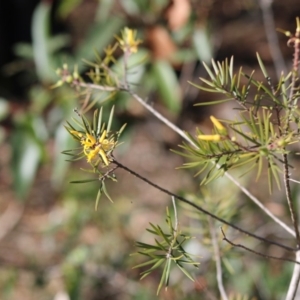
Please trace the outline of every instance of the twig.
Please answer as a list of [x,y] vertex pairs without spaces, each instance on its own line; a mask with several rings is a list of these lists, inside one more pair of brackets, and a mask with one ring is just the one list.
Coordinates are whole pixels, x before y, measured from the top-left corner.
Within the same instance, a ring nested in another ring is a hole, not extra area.
[[283,158],[284,162],[283,166],[284,168],[284,183],[286,195],[286,197],[290,213],[292,222],[295,229],[297,244],[299,250],[300,247],[300,236],[298,224],[298,217],[295,211],[295,210],[292,199],[290,184],[289,175],[289,170],[287,154],[283,154]]
[[294,179],[289,178],[289,181],[296,182],[294,183],[299,183],[300,185],[300,181],[298,181]]
[[[298,79],[299,56],[300,50],[300,29],[299,18],[297,18],[297,27],[296,32],[294,37],[290,38],[289,43],[294,43],[294,51],[292,76],[291,83],[289,99],[289,103],[287,115],[287,119],[285,129],[285,133],[288,133],[290,126],[290,122],[292,119],[293,109],[297,104],[298,97],[294,99],[293,106],[292,102],[295,95],[296,87],[296,83]],[[288,205],[291,217],[292,222],[295,230],[298,249],[300,248],[300,234],[298,224],[298,216],[295,210],[292,200],[291,190],[289,176],[290,176],[289,171],[288,157],[286,153],[283,156],[284,180],[285,189],[286,193],[286,198]]]
[[234,243],[228,239],[227,238],[221,226],[221,231],[223,235],[223,240],[227,242],[234,247],[242,248],[243,249],[247,251],[262,257],[269,259],[271,259],[283,261],[290,262],[294,263],[299,266],[300,264],[300,258],[299,261],[287,258],[283,258],[269,255],[265,254],[262,253],[249,248],[241,244],[238,244]]
[[126,171],[142,180],[155,188],[168,195],[174,197],[183,202],[193,207],[197,210],[211,217],[216,220],[220,221],[220,222],[229,226],[245,234],[263,242],[275,245],[289,251],[295,252],[298,249],[292,248],[274,241],[272,241],[254,234],[239,227],[221,218],[210,212],[198,205],[183,197],[175,194],[164,188],[156,184],[127,167],[116,160],[114,158],[113,163],[115,164],[122,169],[126,170]]
[[[145,102],[142,98],[133,92],[128,90],[121,89],[117,87],[110,87],[102,86],[95,84],[88,84],[79,82],[81,83],[77,83],[82,87],[90,88],[99,90],[108,91],[118,91],[123,90],[128,93],[137,101],[157,118],[170,128],[189,143],[196,148],[198,148],[196,144],[191,140],[189,138],[182,130],[163,116],[156,110],[151,106]],[[230,180],[247,196],[265,213],[275,222],[288,232],[293,236],[296,236],[295,232],[290,228],[270,211],[253,195],[241,184],[232,176],[227,172],[225,172],[225,176]]]
[[[292,277],[290,283],[286,298],[284,299],[287,300],[292,300],[296,299],[296,295],[298,300],[299,298],[299,296],[297,292],[299,284],[300,278],[300,266],[299,264],[295,264]],[[296,260],[300,260],[300,251],[297,251],[296,254]]]
[[223,300],[228,300],[228,297],[225,290],[223,283],[222,271],[222,267],[221,263],[219,246],[218,244],[216,231],[213,223],[211,217],[208,217],[209,226],[212,242],[214,253],[216,265],[217,277],[218,288],[220,292],[221,296]]

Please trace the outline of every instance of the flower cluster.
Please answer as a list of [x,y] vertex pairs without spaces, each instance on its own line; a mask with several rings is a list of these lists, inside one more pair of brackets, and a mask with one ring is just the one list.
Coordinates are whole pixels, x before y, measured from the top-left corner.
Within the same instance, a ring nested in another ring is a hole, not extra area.
[[94,116],[91,123],[81,114],[81,122],[76,119],[72,119],[80,128],[78,131],[71,123],[67,122],[68,126],[64,126],[74,139],[80,142],[81,146],[79,149],[74,149],[66,150],[62,153],[73,157],[72,161],[77,160],[82,158],[86,158],[88,163],[92,165],[95,170],[101,163],[100,167],[108,167],[113,160],[112,151],[119,145],[120,145],[118,141],[122,132],[127,124],[125,124],[117,131],[111,131],[111,127],[113,119],[114,108],[113,106],[110,113],[108,123],[102,122],[102,108],[94,111]]
[[111,158],[111,153],[116,146],[116,142],[114,139],[113,135],[109,137],[108,138],[107,133],[105,129],[102,134],[98,139],[96,136],[86,133],[84,134],[75,130],[71,130],[70,133],[74,135],[80,139],[81,145],[83,145],[83,152],[86,157],[88,162],[91,163],[96,159],[100,157],[103,163],[107,166],[109,165]]
[[115,36],[116,39],[118,40],[120,48],[125,52],[128,53],[136,53],[138,50],[138,45],[143,41],[136,38],[137,31],[135,30],[129,29],[126,26],[122,32],[122,37]]

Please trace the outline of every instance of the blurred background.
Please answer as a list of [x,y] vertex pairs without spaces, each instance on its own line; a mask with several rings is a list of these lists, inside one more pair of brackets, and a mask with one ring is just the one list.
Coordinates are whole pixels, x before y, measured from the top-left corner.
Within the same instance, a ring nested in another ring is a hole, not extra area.
[[[204,94],[187,82],[200,84],[199,77],[207,76],[201,62],[209,64],[211,59],[222,60],[233,55],[236,69],[242,66],[246,73],[258,68],[256,58],[258,51],[275,83],[277,74],[291,66],[293,49],[286,46],[287,38],[281,33],[275,31],[276,27],[294,32],[300,7],[297,0],[197,0],[48,0],[0,1],[0,299],[45,299],[65,300],[86,299],[91,300],[116,299],[220,299],[216,284],[214,259],[201,239],[195,239],[188,247],[200,256],[201,267],[193,273],[197,281],[192,282],[175,270],[171,277],[171,286],[156,297],[156,289],[160,279],[159,271],[139,282],[140,269],[132,269],[142,258],[129,255],[136,252],[135,241],[150,241],[146,229],[150,223],[164,224],[166,206],[170,206],[171,199],[123,171],[116,171],[118,182],[108,187],[114,204],[103,197],[96,212],[93,207],[98,188],[95,184],[73,185],[68,181],[84,179],[86,175],[79,169],[86,166],[84,161],[71,165],[60,152],[76,145],[63,126],[74,115],[73,109],[79,106],[77,93],[66,85],[56,89],[50,88],[59,79],[54,71],[66,62],[71,68],[76,64],[83,75],[89,70],[83,59],[94,61],[96,52],[103,56],[103,49],[115,40],[124,26],[137,29],[139,38],[143,40],[139,53],[144,62],[130,76],[137,93],[179,127],[194,134],[196,127],[208,128],[210,113],[222,118],[230,118],[233,106],[194,107],[196,103],[219,99],[219,95]],[[193,177],[193,171],[174,170],[185,161],[172,152],[182,140],[126,94],[118,93],[114,99],[101,103],[108,114],[112,105],[116,104],[115,125],[117,129],[124,123],[128,124],[125,132],[121,139],[124,143],[115,155],[127,166],[171,191],[196,198],[199,191],[199,179]],[[259,259],[241,251],[227,252],[224,245],[224,279],[228,292],[244,295],[258,299],[280,299],[286,291],[291,274],[292,265]],[[270,237],[288,238],[274,228],[272,223],[232,187],[229,193],[236,198],[233,207],[247,210],[247,215],[236,215],[234,220],[245,228],[256,230]],[[283,192],[278,192],[271,200],[264,182],[260,189],[251,177],[243,180],[254,194],[264,200],[266,206],[279,217],[288,220],[286,207],[282,200]],[[179,209],[182,228],[199,228],[198,235],[203,223],[190,220],[184,209]],[[214,199],[222,200],[229,188],[228,182],[223,181],[224,190],[219,186],[213,193]],[[261,250],[271,254],[286,255],[271,247],[262,246]],[[258,71],[255,75],[263,80],[262,74]]]

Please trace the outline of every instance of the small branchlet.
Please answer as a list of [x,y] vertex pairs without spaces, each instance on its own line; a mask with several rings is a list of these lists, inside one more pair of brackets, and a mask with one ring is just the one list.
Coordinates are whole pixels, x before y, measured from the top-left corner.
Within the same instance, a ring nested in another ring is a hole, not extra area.
[[135,266],[134,268],[139,268],[147,266],[151,267],[141,273],[141,280],[158,268],[162,266],[163,270],[157,292],[158,295],[163,285],[167,288],[169,284],[171,265],[174,264],[190,279],[194,281],[193,277],[187,270],[185,266],[190,265],[198,267],[199,263],[194,261],[189,253],[187,253],[183,247],[185,243],[191,239],[191,237],[180,232],[177,227],[177,220],[174,225],[169,211],[167,207],[167,216],[166,221],[169,230],[167,234],[159,225],[150,224],[151,228],[147,229],[147,231],[155,236],[155,244],[148,244],[140,242],[137,242],[137,247],[141,249],[138,253],[149,258],[149,260]]
[[113,152],[116,147],[120,145],[119,140],[120,136],[126,125],[125,123],[118,132],[111,131],[111,127],[113,119],[114,106],[110,113],[108,124],[102,122],[102,108],[94,111],[94,117],[92,122],[90,122],[81,114],[81,120],[73,119],[74,123],[81,129],[76,129],[71,123],[67,122],[68,126],[65,126],[67,130],[72,136],[76,140],[80,143],[80,147],[74,150],[74,149],[63,151],[63,153],[72,157],[69,161],[73,161],[85,158],[92,168],[92,169],[84,171],[97,174],[97,178],[80,181],[74,181],[71,183],[84,183],[94,181],[100,181],[100,186],[96,202],[96,209],[102,192],[111,200],[111,199],[106,190],[105,181],[108,179],[116,181],[113,171],[117,168],[115,167],[107,171],[107,169],[113,161]]
[[[282,155],[288,155],[291,151],[288,145],[298,142],[299,138],[298,131],[289,129],[290,122],[296,123],[294,127],[299,128],[299,112],[295,107],[291,108],[291,104],[288,93],[292,86],[285,88],[285,84],[292,75],[283,76],[276,87],[270,84],[271,80],[258,54],[258,62],[268,83],[265,84],[254,79],[254,71],[249,76],[240,71],[234,75],[233,59],[224,61],[220,63],[212,61],[212,67],[204,66],[210,79],[199,78],[208,87],[195,85],[201,90],[226,95],[224,100],[219,100],[208,103],[202,103],[198,105],[207,105],[220,103],[235,100],[241,108],[235,120],[223,120],[222,124],[216,117],[210,116],[214,126],[212,134],[205,134],[198,129],[196,139],[189,135],[195,146],[184,144],[180,146],[186,153],[174,152],[190,158],[191,162],[184,164],[183,168],[201,167],[197,175],[206,172],[201,184],[205,184],[220,177],[229,170],[246,165],[251,165],[247,172],[257,168],[257,179],[260,177],[264,160],[268,167],[269,189],[271,193],[274,180],[280,189],[280,183],[279,174],[283,172],[281,166],[283,162]],[[246,78],[248,81],[245,85],[241,85],[242,77]],[[254,93],[253,100],[248,100],[250,91]],[[282,110],[287,111],[287,114],[281,114]],[[226,122],[228,129],[222,125]],[[294,100],[296,95],[292,95]]]

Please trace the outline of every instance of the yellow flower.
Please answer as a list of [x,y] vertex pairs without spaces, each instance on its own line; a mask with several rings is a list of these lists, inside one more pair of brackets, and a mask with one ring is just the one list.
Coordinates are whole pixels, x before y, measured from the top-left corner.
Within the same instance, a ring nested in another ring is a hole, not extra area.
[[83,152],[87,158],[87,162],[92,163],[94,159],[95,159],[100,156],[100,157],[105,165],[108,166],[109,164],[109,158],[108,158],[110,154],[115,147],[116,143],[112,135],[110,139],[106,138],[107,133],[105,129],[102,134],[98,139],[94,136],[88,133],[84,134],[74,130],[72,130],[69,132],[80,138],[80,142],[83,147]]
[[85,148],[90,148],[94,146],[95,146],[96,142],[96,139],[94,137],[87,133],[86,135],[86,139],[81,141],[81,144],[84,145]]
[[88,162],[92,162],[92,160],[96,157],[100,150],[100,145],[96,147],[94,147],[96,148],[92,150],[88,149],[89,150],[85,149],[84,151],[85,155],[86,155],[87,159]]
[[126,26],[122,32],[122,38],[116,36],[116,38],[118,41],[121,49],[125,52],[136,53],[138,49],[138,45],[142,42],[142,40],[136,39],[136,30],[129,29]]

